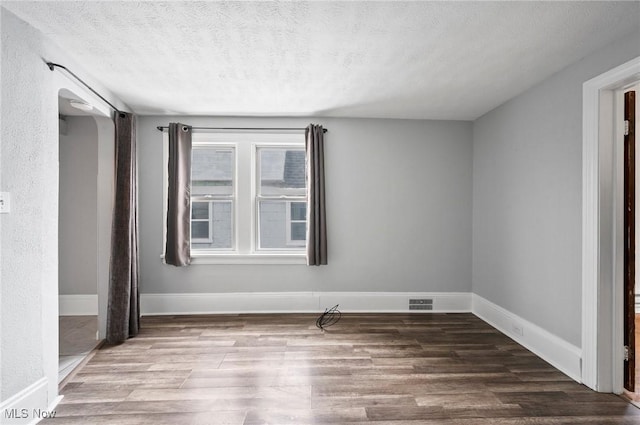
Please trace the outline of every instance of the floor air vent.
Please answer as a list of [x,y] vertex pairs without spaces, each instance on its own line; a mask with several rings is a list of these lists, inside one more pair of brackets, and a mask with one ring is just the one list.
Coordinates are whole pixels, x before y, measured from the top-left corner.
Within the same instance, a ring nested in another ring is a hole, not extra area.
[[433,299],[409,299],[409,310],[433,310]]

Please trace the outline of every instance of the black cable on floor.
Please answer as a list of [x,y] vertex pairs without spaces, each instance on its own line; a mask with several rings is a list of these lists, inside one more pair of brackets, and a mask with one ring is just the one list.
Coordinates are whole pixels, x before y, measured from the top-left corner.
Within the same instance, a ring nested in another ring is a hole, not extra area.
[[338,303],[335,306],[329,309],[325,309],[324,313],[320,315],[316,321],[316,325],[319,329],[323,330],[327,327],[332,325],[338,322],[341,317],[341,313],[338,309]]

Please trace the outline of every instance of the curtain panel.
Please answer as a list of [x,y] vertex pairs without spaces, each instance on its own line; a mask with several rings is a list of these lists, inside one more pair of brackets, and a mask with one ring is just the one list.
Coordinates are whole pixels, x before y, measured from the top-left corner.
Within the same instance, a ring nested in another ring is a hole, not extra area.
[[325,200],[324,155],[324,131],[321,125],[310,124],[305,130],[306,169],[307,187],[307,265],[327,265],[327,260],[326,211]]
[[135,117],[131,114],[122,112],[115,112],[115,128],[116,134],[115,147],[116,151],[115,166],[115,191],[111,242],[110,275],[107,317],[107,332],[106,339],[108,343],[115,344],[123,342],[128,338],[138,334],[140,316],[138,286],[138,226],[137,203],[137,173]]
[[190,213],[191,207],[191,161],[192,139],[192,127],[178,123],[170,123],[168,131],[169,141],[168,176],[168,188],[167,211],[166,234],[165,263],[179,267],[188,266],[191,262],[190,242],[191,238]]

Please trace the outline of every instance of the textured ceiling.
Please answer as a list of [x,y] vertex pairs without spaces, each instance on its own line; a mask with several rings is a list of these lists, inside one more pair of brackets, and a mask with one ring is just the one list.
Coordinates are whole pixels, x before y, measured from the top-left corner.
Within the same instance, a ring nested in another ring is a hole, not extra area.
[[88,1],[2,2],[3,6],[47,35],[87,71],[139,114],[330,116],[446,119],[474,119],[568,65],[624,35],[640,28],[640,2],[200,2],[184,1],[162,2],[121,2]]

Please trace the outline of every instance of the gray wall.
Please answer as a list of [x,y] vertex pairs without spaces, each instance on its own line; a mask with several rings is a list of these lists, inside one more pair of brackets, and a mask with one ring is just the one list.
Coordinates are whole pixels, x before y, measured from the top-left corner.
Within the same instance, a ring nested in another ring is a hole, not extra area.
[[59,251],[59,291],[60,295],[77,294],[97,294],[97,183],[98,161],[98,130],[95,119],[89,116],[66,117],[66,134],[60,134],[59,147],[59,237],[58,241]]
[[58,396],[58,154],[58,89],[74,87],[59,71],[51,72],[45,64],[44,59],[66,65],[119,107],[124,107],[108,90],[88,76],[84,70],[39,32],[0,6],[1,46],[0,77],[1,81],[0,130],[0,190],[11,193],[11,214],[0,214],[0,333],[2,343],[0,349],[0,400],[5,400],[42,379],[46,382],[46,394],[38,393],[37,406],[45,410]]
[[[2,95],[1,116],[2,125],[1,132],[2,155],[0,165],[2,191],[11,192],[11,213],[0,215],[1,229],[0,245],[1,259],[0,267],[2,316],[0,321],[2,339],[1,354],[1,396],[3,400],[32,384],[46,374],[45,350],[57,351],[57,335],[51,349],[46,344],[47,331],[55,333],[57,328],[45,329],[44,318],[49,314],[48,320],[57,322],[57,311],[54,316],[45,306],[47,297],[51,297],[57,309],[57,136],[57,98],[43,101],[51,78],[40,56],[42,49],[41,35],[5,10],[0,8],[2,33],[1,88]],[[43,120],[44,116],[51,116],[51,120]]]
[[[471,288],[471,174],[472,168],[471,123],[408,120],[276,118],[244,118],[140,117],[138,123],[141,293],[324,291],[416,291],[469,292]],[[311,121],[323,124],[330,131],[326,134],[325,147],[329,258],[329,265],[321,267],[293,265],[194,265],[184,268],[162,265],[160,257],[162,250],[162,135],[155,127],[172,121],[178,121],[196,125],[229,126],[287,126],[304,127]]]
[[[160,264],[162,229],[162,180],[160,134],[154,126],[168,123],[172,118],[143,117],[139,120],[140,166],[140,205],[142,292],[331,291],[471,291],[471,197],[472,160],[471,123],[388,120],[313,119],[330,128],[327,138],[330,266],[315,268],[300,266],[195,266],[181,270]],[[581,82],[640,53],[636,35],[576,64],[477,121],[475,125],[474,210],[474,291],[579,346],[579,307]],[[47,378],[48,399],[39,404],[44,410],[57,396],[57,309],[58,171],[57,94],[59,73],[49,72],[42,59],[65,64],[118,106],[122,106],[112,95],[37,31],[0,7],[1,28],[0,189],[12,193],[12,213],[0,215],[0,400],[7,399],[42,378]],[[189,123],[219,125],[306,125],[310,119],[188,119]]]
[[577,346],[581,346],[581,216],[582,166],[582,83],[640,54],[640,35],[635,33],[574,64],[475,121],[473,128],[474,152],[473,175],[473,292],[534,323]]

